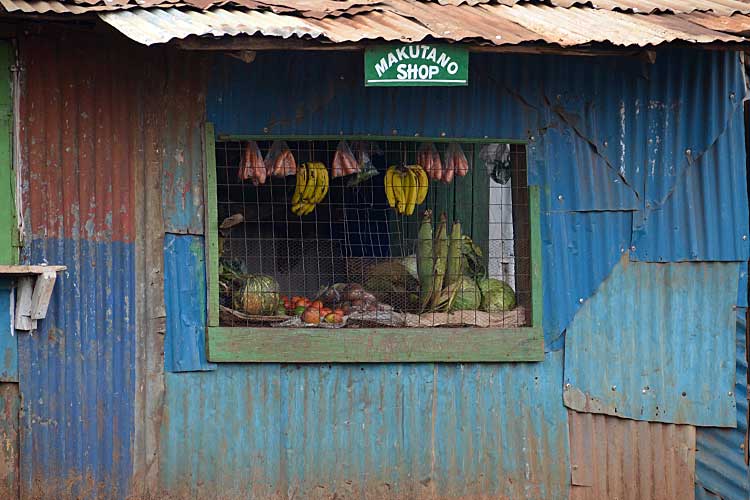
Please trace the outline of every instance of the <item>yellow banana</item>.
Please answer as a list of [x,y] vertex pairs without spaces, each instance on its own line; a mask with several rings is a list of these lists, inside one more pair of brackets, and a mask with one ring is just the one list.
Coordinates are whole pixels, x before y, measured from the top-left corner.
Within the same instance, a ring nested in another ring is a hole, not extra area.
[[422,204],[426,198],[428,192],[429,180],[425,171],[421,166],[416,165],[409,168],[416,174],[417,180],[417,191],[416,204]]
[[314,165],[318,172],[318,179],[316,185],[315,193],[312,200],[313,203],[318,203],[323,200],[328,191],[329,187],[329,182],[328,173],[326,167],[321,163],[315,163]]
[[311,213],[314,209],[316,205],[314,204],[316,203],[307,203],[307,205],[302,212],[302,215],[307,215]]
[[384,180],[385,193],[388,201],[389,206],[392,208],[396,206],[396,200],[393,185],[393,179],[396,167],[392,166],[387,169]]
[[417,185],[417,177],[415,173],[411,170],[407,170],[405,174],[408,180],[407,182],[408,188],[406,191],[407,200],[406,209],[406,215],[412,215],[414,212],[416,204],[418,186]]
[[405,193],[403,184],[404,180],[402,176],[401,172],[394,172],[392,179],[392,188],[394,192],[395,203],[398,214],[403,214],[404,212],[406,197],[405,199],[404,193]]
[[313,163],[307,163],[308,171],[307,181],[301,198],[301,199],[307,202],[311,201],[315,191],[318,176],[318,172]]
[[299,166],[297,170],[296,181],[296,187],[292,199],[292,205],[297,204],[301,201],[302,193],[305,187],[307,179],[307,169],[304,163]]

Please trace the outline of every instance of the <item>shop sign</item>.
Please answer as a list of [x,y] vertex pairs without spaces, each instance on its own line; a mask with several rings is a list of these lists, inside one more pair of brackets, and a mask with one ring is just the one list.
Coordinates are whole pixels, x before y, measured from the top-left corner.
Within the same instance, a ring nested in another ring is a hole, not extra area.
[[466,86],[468,82],[468,52],[466,48],[443,44],[404,44],[400,45],[388,45],[369,47],[365,50],[365,86]]

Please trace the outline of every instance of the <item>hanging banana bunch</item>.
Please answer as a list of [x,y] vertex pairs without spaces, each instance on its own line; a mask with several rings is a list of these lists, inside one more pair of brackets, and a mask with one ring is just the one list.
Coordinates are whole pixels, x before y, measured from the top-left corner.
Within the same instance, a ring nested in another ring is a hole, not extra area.
[[425,171],[420,165],[409,165],[404,167],[400,167],[392,166],[387,169],[384,182],[386,196],[390,207],[395,208],[398,213],[402,215],[413,215],[416,206],[424,202],[427,196],[429,181]]
[[300,216],[306,215],[312,212],[317,204],[326,196],[329,188],[329,177],[325,165],[319,162],[305,162],[297,169],[296,180],[296,187],[292,199],[292,205],[291,210],[295,215]]

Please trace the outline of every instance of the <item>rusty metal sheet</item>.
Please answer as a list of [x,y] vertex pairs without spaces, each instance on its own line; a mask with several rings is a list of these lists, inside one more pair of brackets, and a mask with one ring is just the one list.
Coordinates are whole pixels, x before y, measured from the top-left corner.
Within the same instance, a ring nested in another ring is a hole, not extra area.
[[189,36],[260,35],[285,38],[294,37],[322,38],[335,42],[358,42],[363,40],[420,41],[428,37],[456,42],[470,40],[501,46],[537,42],[569,47],[597,42],[606,42],[620,46],[647,46],[679,41],[695,43],[742,42],[743,38],[710,29],[690,21],[689,17],[673,15],[644,15],[589,8],[561,9],[543,5],[521,4],[510,7],[505,5],[443,6],[433,3],[418,3],[401,0],[384,0],[384,6],[360,14],[317,19],[264,11],[229,8],[215,8],[205,11],[175,9],[134,9],[99,13],[101,18],[130,38],[147,45],[185,38]]
[[568,418],[570,442],[571,485],[570,500],[600,500],[604,499],[635,500],[645,499],[656,500],[693,500],[695,492],[696,429],[692,426],[644,422],[602,415],[569,411]]
[[19,478],[19,424],[20,400],[18,383],[0,383],[0,498],[11,500],[19,498],[20,487]]
[[606,414],[639,420],[721,427],[736,426],[736,397],[734,393],[735,365],[735,311],[739,262],[692,262],[661,264],[629,262],[626,255],[589,300],[585,302],[568,327],[565,342],[565,380],[564,401],[566,406],[577,411]]

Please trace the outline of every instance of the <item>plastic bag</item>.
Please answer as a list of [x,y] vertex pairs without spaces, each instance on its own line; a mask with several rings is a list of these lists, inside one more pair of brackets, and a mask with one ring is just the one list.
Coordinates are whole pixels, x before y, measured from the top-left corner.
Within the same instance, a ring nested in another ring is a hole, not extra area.
[[244,150],[239,169],[238,175],[239,181],[251,180],[254,185],[260,185],[265,183],[267,174],[263,158],[257,143],[254,141],[249,141],[245,143]]
[[359,172],[351,178],[347,184],[350,187],[355,186],[379,174],[371,159],[372,155],[378,153],[375,149],[376,146],[373,143],[365,141],[360,141],[352,144],[352,148]]
[[267,174],[276,177],[283,177],[296,175],[297,169],[296,162],[292,152],[285,141],[274,141],[266,156],[264,161]]
[[423,143],[420,147],[417,153],[417,164],[423,167],[429,178],[435,180],[442,180],[444,171],[443,165],[438,151],[434,143]]
[[354,174],[360,171],[359,166],[347,142],[342,140],[339,143],[335,152],[332,164],[332,177],[334,178]]
[[448,183],[452,182],[454,175],[462,177],[468,173],[469,167],[468,161],[459,144],[455,143],[451,143],[447,148],[445,154],[445,165],[443,177],[443,182]]
[[511,164],[510,145],[506,144],[487,144],[480,152],[480,159],[484,164],[492,180],[497,183],[503,185],[507,183],[511,177]]

